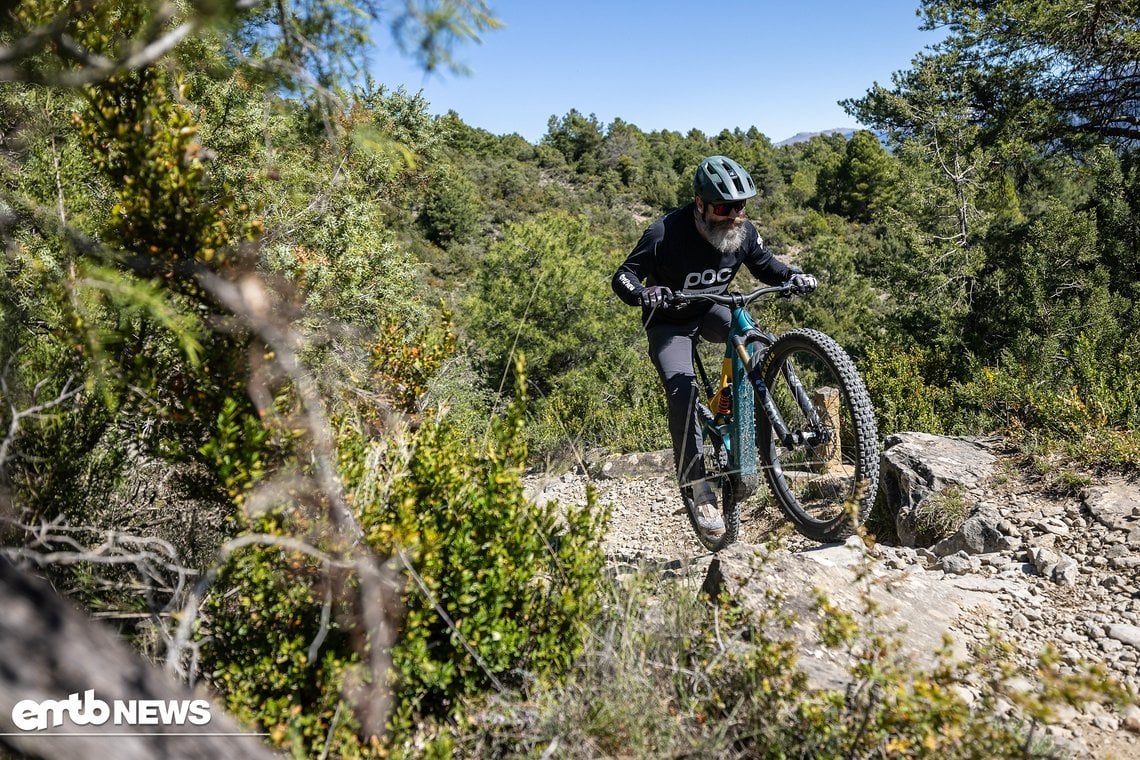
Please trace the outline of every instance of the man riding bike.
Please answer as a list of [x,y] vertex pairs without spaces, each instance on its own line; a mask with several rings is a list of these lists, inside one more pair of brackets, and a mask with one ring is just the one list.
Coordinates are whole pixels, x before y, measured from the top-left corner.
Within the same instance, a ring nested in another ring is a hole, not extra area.
[[652,223],[611,280],[614,291],[626,304],[642,307],[642,319],[648,340],[649,352],[665,390],[675,465],[683,499],[693,502],[700,531],[710,538],[717,538],[726,531],[713,488],[705,479],[700,425],[697,416],[698,394],[691,351],[698,336],[713,342],[724,341],[729,329],[730,313],[728,307],[697,301],[675,306],[670,303],[674,293],[724,293],[742,264],[758,279],[769,285],[790,283],[806,294],[816,287],[816,279],[775,259],[744,212],[747,200],[758,193],[749,172],[732,159],[717,155],[702,160],[694,175],[694,201]]

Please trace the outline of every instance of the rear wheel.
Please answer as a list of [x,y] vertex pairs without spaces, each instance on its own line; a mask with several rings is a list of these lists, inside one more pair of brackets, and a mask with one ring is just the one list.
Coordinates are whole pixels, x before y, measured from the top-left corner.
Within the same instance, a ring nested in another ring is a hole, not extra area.
[[725,524],[725,533],[713,540],[703,534],[698,525],[695,507],[688,490],[684,491],[686,510],[695,534],[702,545],[710,551],[716,552],[735,542],[739,536],[740,522],[739,502],[736,495],[737,487],[735,481],[729,474],[730,467],[728,453],[723,447],[720,437],[714,432],[708,429],[708,424],[712,419],[711,413],[702,405],[699,414],[705,428],[703,458],[706,475],[716,493]]
[[877,489],[879,458],[876,426],[868,394],[850,358],[831,338],[816,330],[793,330],[779,337],[764,357],[760,370],[772,402],[790,435],[781,441],[761,402],[756,404],[757,447],[764,474],[779,506],[802,534],[821,543],[839,540],[853,533],[871,511]]

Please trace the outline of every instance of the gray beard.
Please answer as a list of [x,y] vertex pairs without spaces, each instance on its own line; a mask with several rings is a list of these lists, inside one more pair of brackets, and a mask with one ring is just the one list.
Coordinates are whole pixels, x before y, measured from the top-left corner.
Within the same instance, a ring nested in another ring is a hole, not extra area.
[[714,248],[723,253],[730,253],[738,249],[744,243],[746,231],[744,223],[714,226],[710,224],[697,213],[694,218],[699,229]]

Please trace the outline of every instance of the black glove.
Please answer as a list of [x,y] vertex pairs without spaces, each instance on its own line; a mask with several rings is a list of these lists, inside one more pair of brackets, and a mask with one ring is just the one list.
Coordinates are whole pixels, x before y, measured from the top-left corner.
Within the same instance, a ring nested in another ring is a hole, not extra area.
[[805,273],[794,273],[787,282],[800,294],[806,294],[810,293],[816,289],[818,285],[817,279],[812,275]]
[[656,308],[664,304],[672,298],[673,293],[670,288],[663,286],[648,286],[641,290],[639,296],[640,302],[643,307],[650,308]]

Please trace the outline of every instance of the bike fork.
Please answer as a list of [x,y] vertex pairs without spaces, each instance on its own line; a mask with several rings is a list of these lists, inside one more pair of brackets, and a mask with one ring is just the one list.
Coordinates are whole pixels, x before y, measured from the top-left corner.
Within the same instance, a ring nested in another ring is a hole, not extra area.
[[[807,442],[803,433],[794,433],[789,430],[773,400],[761,375],[759,361],[748,373],[748,376],[753,385],[758,399],[771,423],[777,439],[786,447],[790,449]],[[792,367],[786,363],[781,369],[796,399],[797,403],[807,418],[813,430],[818,430],[821,424],[814,406],[808,397]],[[747,367],[750,359],[743,340],[734,339],[735,350]]]

